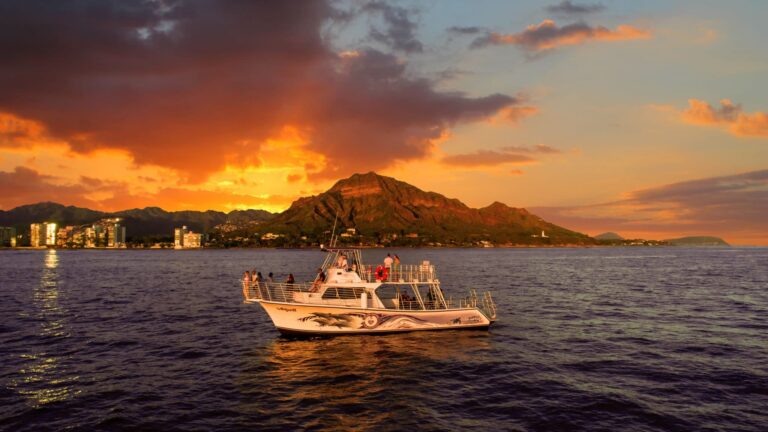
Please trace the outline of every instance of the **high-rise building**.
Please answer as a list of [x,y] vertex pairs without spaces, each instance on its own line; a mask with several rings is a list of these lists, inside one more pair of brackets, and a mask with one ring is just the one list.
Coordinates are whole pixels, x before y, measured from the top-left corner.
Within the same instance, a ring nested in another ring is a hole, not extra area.
[[45,222],[43,223],[33,223],[30,227],[31,232],[30,237],[30,242],[32,247],[56,246],[57,234],[56,223]]
[[74,235],[77,228],[73,226],[66,226],[58,229],[57,233],[56,242],[56,246],[61,247],[68,247],[74,245]]
[[199,233],[195,233],[187,228],[187,226],[183,226],[182,228],[176,228],[174,231],[174,248],[177,249],[194,248],[198,248],[202,247],[203,239],[203,234]]
[[107,247],[114,248],[125,247],[126,239],[126,231],[125,227],[120,224],[121,219],[116,218],[104,220],[107,222],[106,228],[107,236]]
[[45,247],[45,233],[46,231],[45,224],[39,223],[33,223],[30,227],[30,246],[35,247]]
[[85,229],[85,247],[90,248],[99,247],[104,245],[102,241],[104,231],[101,226],[95,224],[90,226]]
[[174,248],[176,249],[180,249],[184,248],[184,239],[185,235],[188,231],[186,226],[181,227],[183,228],[175,228],[174,233]]
[[55,246],[57,238],[57,223],[45,223],[45,246]]
[[0,227],[0,247],[16,247],[16,229],[13,227]]
[[202,245],[202,233],[196,233],[189,231],[184,236],[184,248],[200,248]]

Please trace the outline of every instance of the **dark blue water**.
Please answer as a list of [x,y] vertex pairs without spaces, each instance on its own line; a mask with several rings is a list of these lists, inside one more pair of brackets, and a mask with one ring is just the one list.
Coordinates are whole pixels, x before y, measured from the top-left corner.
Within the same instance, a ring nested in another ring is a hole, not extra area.
[[[244,268],[308,278],[324,255],[315,251],[238,250],[222,251],[0,251],[0,429],[16,431],[65,430],[485,430],[768,431],[768,249],[617,248],[611,249],[455,250],[398,250],[404,262],[428,259],[437,265],[445,290],[459,297],[470,286],[494,292],[500,320],[490,331],[443,332],[294,341],[280,338],[259,306],[242,304],[238,279]],[[367,260],[382,259],[383,250],[365,251]]]

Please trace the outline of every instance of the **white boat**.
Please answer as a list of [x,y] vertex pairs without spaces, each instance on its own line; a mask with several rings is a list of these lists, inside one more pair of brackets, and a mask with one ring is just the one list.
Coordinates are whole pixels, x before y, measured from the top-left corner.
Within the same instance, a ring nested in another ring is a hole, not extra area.
[[312,283],[243,282],[243,292],[246,303],[258,303],[263,307],[279,331],[286,335],[306,335],[376,334],[414,331],[468,329],[486,329],[496,320],[496,306],[489,291],[478,297],[476,290],[471,289],[468,296],[460,299],[445,298],[433,264],[425,261],[418,265],[364,266],[360,249],[330,249],[321,268],[325,281],[320,274]]

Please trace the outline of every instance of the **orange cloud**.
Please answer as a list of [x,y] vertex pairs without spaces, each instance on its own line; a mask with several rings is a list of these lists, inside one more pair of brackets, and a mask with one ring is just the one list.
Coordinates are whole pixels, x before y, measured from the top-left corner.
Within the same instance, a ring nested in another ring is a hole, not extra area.
[[[498,150],[489,150],[483,149],[470,153],[448,155],[441,159],[442,164],[458,167],[490,167],[509,164],[518,165],[535,163],[539,161],[530,155],[535,153],[542,154],[560,154],[559,150],[548,146],[540,144],[532,147],[516,146],[511,146],[503,147]],[[521,174],[522,172],[518,170],[513,170],[511,174]]]
[[7,112],[0,112],[0,148],[29,148],[46,140],[46,131],[44,126],[39,122],[23,118]]
[[489,123],[511,123],[515,124],[527,117],[532,116],[538,113],[539,109],[535,106],[523,105],[521,106],[512,106],[500,110],[496,116],[489,118]]
[[730,127],[730,131],[737,136],[751,136],[768,137],[768,113],[758,112],[751,114],[742,113],[737,117],[737,121]]
[[704,101],[691,98],[688,102],[688,108],[684,110],[680,113],[681,118],[684,122],[697,125],[725,127],[732,134],[736,136],[747,137],[768,137],[768,113],[761,112],[749,113],[744,113],[741,106],[734,103],[727,99],[720,100],[720,107],[715,107]]
[[537,161],[529,156],[525,155],[488,150],[479,150],[473,153],[450,155],[443,158],[442,162],[447,165],[462,167],[471,167],[494,166],[505,164],[525,164]]
[[602,26],[593,27],[583,22],[579,22],[560,27],[552,20],[545,20],[540,23],[529,26],[523,32],[512,34],[504,34],[491,32],[477,39],[472,43],[472,47],[477,48],[492,45],[517,45],[529,51],[541,52],[563,46],[575,45],[591,41],[615,41],[651,38],[651,32],[628,25],[620,25],[614,31]]
[[164,187],[152,192],[132,192],[130,184],[123,181],[107,181],[84,176],[72,181],[44,174],[29,168],[18,166],[11,172],[0,171],[0,209],[10,209],[21,205],[44,201],[52,201],[68,205],[81,206],[104,211],[115,211],[138,207],[157,206],[169,211],[182,210],[227,210],[251,208],[260,208],[274,211],[286,208],[295,198],[294,196],[274,195],[251,195],[231,192],[226,189],[207,190],[198,188]]

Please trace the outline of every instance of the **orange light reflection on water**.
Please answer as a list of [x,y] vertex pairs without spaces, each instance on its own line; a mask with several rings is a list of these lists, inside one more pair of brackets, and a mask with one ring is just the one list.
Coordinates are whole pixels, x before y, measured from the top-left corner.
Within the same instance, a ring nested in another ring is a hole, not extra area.
[[[77,382],[80,377],[67,374],[62,365],[63,358],[47,351],[43,351],[20,355],[28,362],[28,366],[18,370],[19,378],[11,382],[11,387],[26,398],[35,407],[70,399],[81,392],[74,389],[73,384]],[[39,284],[36,285],[32,294],[32,303],[35,309],[33,316],[39,323],[39,329],[38,336],[42,338],[64,338],[69,337],[66,326],[65,318],[66,312],[59,304],[59,278],[57,270],[59,266],[59,257],[56,250],[49,249],[44,256],[44,265]]]

